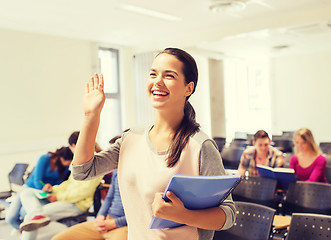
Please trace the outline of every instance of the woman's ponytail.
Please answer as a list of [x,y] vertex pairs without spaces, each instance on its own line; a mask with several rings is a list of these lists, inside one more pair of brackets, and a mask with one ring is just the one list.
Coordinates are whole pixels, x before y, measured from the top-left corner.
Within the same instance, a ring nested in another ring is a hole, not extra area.
[[[169,153],[167,160],[167,166],[172,167],[176,164],[180,157],[182,151],[185,147],[189,140],[189,138],[199,131],[200,125],[196,121],[195,112],[192,106],[188,100],[190,96],[188,96],[185,103],[184,110],[184,117],[173,138],[173,140],[170,146]],[[191,55],[184,51],[180,49],[176,48],[167,48],[158,54],[166,53],[174,56],[183,63],[183,72],[185,79],[186,84],[193,82],[194,85],[192,93],[193,94],[197,85],[198,77],[198,71],[196,63],[194,59]]]

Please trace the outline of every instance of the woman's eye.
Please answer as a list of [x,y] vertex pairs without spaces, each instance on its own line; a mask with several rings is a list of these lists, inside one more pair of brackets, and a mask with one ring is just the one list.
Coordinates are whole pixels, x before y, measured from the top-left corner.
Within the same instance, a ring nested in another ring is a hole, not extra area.
[[156,73],[150,73],[150,77],[155,77],[156,75]]
[[170,74],[167,74],[166,77],[169,78],[174,78],[174,76]]

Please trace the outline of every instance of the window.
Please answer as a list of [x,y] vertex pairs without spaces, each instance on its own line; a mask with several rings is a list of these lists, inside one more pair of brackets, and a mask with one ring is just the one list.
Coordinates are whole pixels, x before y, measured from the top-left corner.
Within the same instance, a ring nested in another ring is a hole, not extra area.
[[105,104],[102,111],[101,116],[100,124],[97,139],[98,143],[103,149],[109,147],[109,140],[115,136],[120,135],[122,130],[121,123],[121,108],[120,95],[119,72],[119,54],[118,50],[110,48],[99,48],[98,54],[99,62],[99,71],[103,74],[104,78],[104,88],[106,99]]
[[226,120],[226,134],[229,139],[235,137],[237,132],[250,133],[254,133],[258,130],[262,129],[266,131],[271,135],[271,122],[270,99],[269,76],[269,67],[267,59],[247,59],[243,60],[235,59],[225,61],[225,98]]

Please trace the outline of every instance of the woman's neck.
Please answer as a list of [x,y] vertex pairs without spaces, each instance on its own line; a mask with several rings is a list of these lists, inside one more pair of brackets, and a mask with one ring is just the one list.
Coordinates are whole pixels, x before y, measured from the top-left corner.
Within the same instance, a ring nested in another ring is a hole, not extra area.
[[174,134],[180,125],[184,117],[184,113],[183,111],[179,112],[173,112],[171,113],[167,112],[156,111],[155,116],[154,126],[154,130],[156,130],[160,132],[171,132]]
[[150,140],[153,146],[159,151],[168,150],[172,142],[172,140],[184,116],[184,114],[183,113],[181,118],[179,114],[161,114],[158,112],[155,116],[155,120],[153,128],[150,130],[149,135]]
[[317,155],[318,154],[313,151],[309,149],[308,150],[302,151],[297,154],[299,156],[301,156],[304,157],[302,156],[307,157],[313,157]]

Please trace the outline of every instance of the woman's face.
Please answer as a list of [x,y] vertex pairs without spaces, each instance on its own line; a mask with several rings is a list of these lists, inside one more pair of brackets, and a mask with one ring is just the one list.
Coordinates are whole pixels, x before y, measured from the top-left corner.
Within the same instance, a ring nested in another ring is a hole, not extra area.
[[294,139],[294,143],[296,148],[298,152],[304,152],[308,150],[309,150],[309,146],[308,145],[304,140],[305,139],[301,139],[303,138],[299,136],[295,136]]
[[62,157],[60,157],[61,163],[64,167],[65,165],[65,167],[70,165],[72,160],[67,160]]
[[162,53],[154,59],[149,75],[147,83],[147,93],[152,105],[156,109],[161,110],[172,109],[176,107],[180,108],[184,108],[185,101],[187,96],[191,94],[193,90],[194,84],[193,82],[186,84],[184,75],[182,71],[183,67],[183,63],[174,56],[166,53]]

